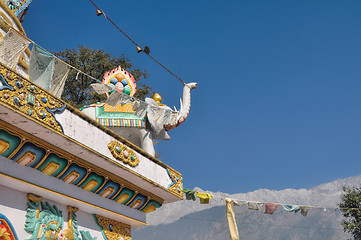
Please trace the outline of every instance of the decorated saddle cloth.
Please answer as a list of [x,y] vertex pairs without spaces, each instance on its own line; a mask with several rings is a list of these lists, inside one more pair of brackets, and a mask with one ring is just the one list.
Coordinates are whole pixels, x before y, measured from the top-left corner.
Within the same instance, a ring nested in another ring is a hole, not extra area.
[[132,108],[130,103],[122,106],[119,103],[117,106],[113,107],[107,104],[90,105],[92,107],[96,107],[96,121],[102,125],[108,127],[113,127],[136,128],[148,128],[147,119],[145,118],[141,118],[136,116]]

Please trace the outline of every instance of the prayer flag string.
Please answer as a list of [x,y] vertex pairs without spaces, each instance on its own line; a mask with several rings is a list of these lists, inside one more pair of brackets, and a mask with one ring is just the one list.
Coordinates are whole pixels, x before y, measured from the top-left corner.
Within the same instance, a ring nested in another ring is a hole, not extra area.
[[[31,42],[33,46],[29,64],[29,79],[50,92],[59,98],[60,98],[64,88],[66,79],[70,70],[77,71],[75,79],[78,80],[79,74],[83,74],[98,83],[91,83],[91,86],[98,94],[102,94],[112,91],[112,89],[101,81],[82,71],[67,63],[31,40],[16,30],[11,26],[0,16],[0,21],[9,26],[9,31],[0,42],[0,61],[12,68],[15,66],[19,53],[20,55]],[[173,111],[168,107],[164,106],[160,106],[152,99],[148,99],[145,101],[127,95],[117,91],[113,91],[108,98],[106,103],[113,106],[117,105],[119,103],[123,105],[129,102],[132,102],[135,108],[137,117],[138,116],[144,117],[148,113],[150,123],[154,132],[158,134],[162,128],[163,124],[174,124],[171,117],[178,111]]]
[[155,62],[164,69],[180,81],[181,81],[183,85],[185,85],[185,81],[165,66],[152,56],[150,54],[150,50],[148,46],[145,46],[144,50],[123,30],[106,15],[104,11],[99,8],[92,0],[89,0],[97,10],[97,14],[98,16],[102,15],[113,25],[126,37],[134,44],[137,48],[138,53],[143,51],[148,56]]
[[[324,206],[302,205],[297,205],[285,203],[273,203],[269,202],[255,201],[243,200],[219,197],[206,193],[199,192],[192,190],[187,189],[183,189],[186,200],[191,200],[195,201],[197,196],[200,200],[200,204],[204,204],[202,199],[215,199],[223,201],[233,201],[235,206],[248,206],[248,209],[260,211],[265,206],[265,214],[269,214],[272,215],[279,205],[286,211],[296,213],[300,211],[303,216],[307,216],[307,212],[311,209],[315,208],[319,209],[323,209],[324,213],[327,209],[342,210],[361,210],[361,208],[336,208],[328,206]],[[209,201],[206,203],[209,204]]]
[[[230,237],[231,240],[239,240],[239,235],[234,212],[234,206],[243,206],[247,205],[249,210],[255,210],[260,211],[264,207],[265,210],[264,213],[265,214],[273,215],[276,210],[277,210],[278,206],[282,206],[283,210],[296,213],[300,211],[302,216],[307,217],[309,210],[315,208],[322,208],[325,213],[329,207],[318,206],[300,205],[287,204],[275,203],[271,203],[256,201],[241,200],[237,200],[229,198],[217,198],[226,202],[226,214],[229,231]],[[209,204],[209,200],[213,198],[211,194],[199,192],[192,190],[186,189],[182,189],[185,195],[187,200],[191,200],[195,201],[196,199],[195,194],[200,200],[200,204]],[[331,208],[335,210],[339,209],[356,210],[361,210],[361,208]]]

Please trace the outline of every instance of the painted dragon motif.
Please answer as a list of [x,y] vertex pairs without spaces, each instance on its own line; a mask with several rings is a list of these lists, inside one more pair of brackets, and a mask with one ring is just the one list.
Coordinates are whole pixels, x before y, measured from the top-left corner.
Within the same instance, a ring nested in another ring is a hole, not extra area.
[[[31,237],[25,240],[96,240],[96,238],[91,237],[89,231],[80,231],[80,234],[79,234],[77,221],[75,212],[79,209],[69,206],[67,207],[68,213],[68,220],[67,229],[63,229],[64,225],[64,220],[62,216],[62,211],[59,211],[55,205],[51,205],[47,202],[42,202],[42,197],[37,196],[33,194],[28,194],[27,211],[25,225],[25,231],[31,234]],[[81,235],[81,238],[78,236]]]

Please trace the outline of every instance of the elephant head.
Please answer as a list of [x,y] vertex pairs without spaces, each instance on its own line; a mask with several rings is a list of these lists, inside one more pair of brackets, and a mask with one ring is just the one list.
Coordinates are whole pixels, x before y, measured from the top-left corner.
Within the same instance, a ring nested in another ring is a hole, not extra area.
[[168,106],[161,104],[161,98],[159,94],[155,94],[152,99],[146,98],[145,102],[147,103],[147,118],[150,124],[153,139],[165,140],[169,140],[170,138],[167,132],[168,131],[182,124],[188,116],[190,109],[191,102],[190,95],[190,90],[197,88],[197,83],[189,83],[184,85],[183,94],[183,98],[180,102],[181,106],[179,111],[172,111]]
[[190,110],[191,102],[191,96],[190,91],[193,89],[197,88],[197,83],[196,83],[192,82],[194,83],[189,83],[184,85],[183,92],[183,96],[181,102],[180,100],[181,105],[178,116],[177,115],[177,120],[175,124],[165,124],[164,127],[165,130],[168,131],[177,127],[183,123],[186,119],[188,116]]

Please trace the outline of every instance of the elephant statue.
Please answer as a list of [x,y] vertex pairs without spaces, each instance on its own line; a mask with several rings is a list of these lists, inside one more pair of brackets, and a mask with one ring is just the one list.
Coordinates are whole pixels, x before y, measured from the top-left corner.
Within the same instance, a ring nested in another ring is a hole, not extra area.
[[[190,91],[197,87],[197,83],[189,83],[184,85],[183,94],[179,111],[173,110],[167,106],[161,103],[161,97],[158,93],[151,98],[146,98],[144,102],[140,102],[129,98],[125,101],[116,101],[114,107],[112,104],[100,103],[85,106],[80,110],[88,116],[94,119],[99,123],[107,127],[120,136],[138,146],[151,155],[155,157],[155,151],[153,143],[154,139],[165,140],[169,140],[170,138],[167,132],[182,124],[188,116],[190,109],[191,96]],[[128,72],[123,69],[119,67],[109,72],[105,73],[102,81],[111,91],[106,94],[109,99],[114,91],[123,93],[132,97],[136,91],[136,85],[134,77]],[[142,106],[143,114],[138,114],[139,107]]]

